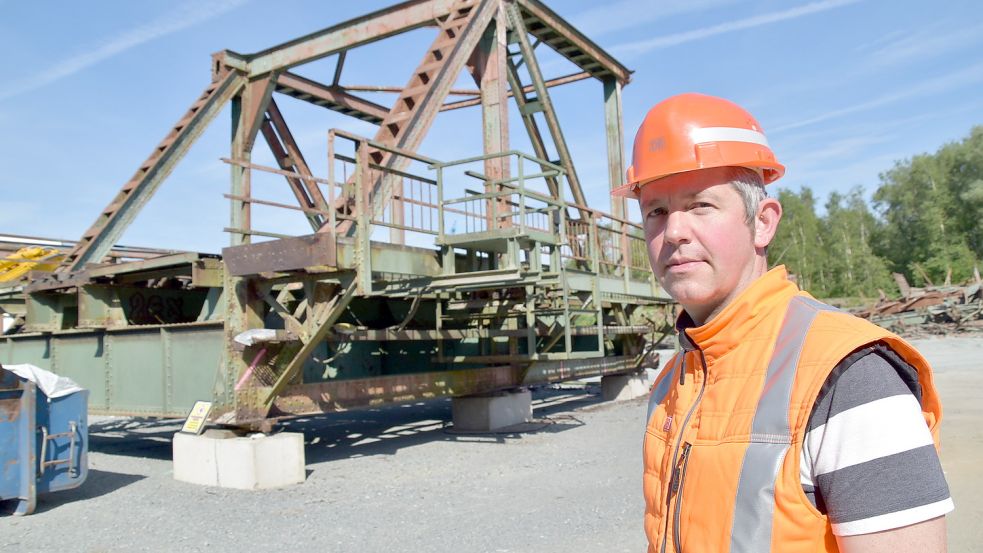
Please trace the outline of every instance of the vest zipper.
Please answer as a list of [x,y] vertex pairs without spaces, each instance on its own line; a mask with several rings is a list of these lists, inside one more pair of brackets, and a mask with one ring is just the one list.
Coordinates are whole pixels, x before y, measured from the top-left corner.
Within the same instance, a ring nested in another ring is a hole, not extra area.
[[689,457],[688,455],[691,447],[691,443],[684,443],[680,459],[681,468],[676,470],[681,471],[673,492],[677,494],[674,517],[674,542],[676,545],[677,551],[681,551],[680,543],[681,539],[680,522],[681,506],[683,498],[682,496]]
[[[680,428],[673,454],[673,470],[669,484],[669,490],[666,501],[667,510],[662,544],[659,553],[665,553],[667,545],[669,528],[668,523],[668,514],[672,506],[672,499],[676,490],[680,488],[680,466],[685,460],[685,454],[688,454],[690,444],[686,442],[684,457],[680,460],[680,445],[690,418],[695,411],[701,400],[706,387],[708,371],[705,358],[702,349],[696,348],[701,360],[703,375],[701,387],[695,400],[688,411]],[[682,384],[685,371],[685,356],[681,369],[680,383]],[[678,553],[679,545],[677,537],[674,533],[675,547]],[[678,532],[678,518],[674,523],[674,530]],[[679,507],[677,499],[677,512]]]

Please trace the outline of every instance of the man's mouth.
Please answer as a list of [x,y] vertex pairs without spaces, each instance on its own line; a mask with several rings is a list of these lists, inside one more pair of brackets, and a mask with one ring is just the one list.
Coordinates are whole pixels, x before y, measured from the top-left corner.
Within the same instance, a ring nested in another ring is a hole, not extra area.
[[697,266],[703,260],[686,258],[682,258],[678,259],[670,259],[665,265],[665,270],[668,272],[674,272],[683,271]]

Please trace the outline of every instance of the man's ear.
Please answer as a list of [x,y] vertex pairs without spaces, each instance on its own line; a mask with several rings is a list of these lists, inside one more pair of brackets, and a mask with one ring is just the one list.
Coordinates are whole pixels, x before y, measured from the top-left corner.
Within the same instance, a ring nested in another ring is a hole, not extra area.
[[761,249],[765,248],[771,243],[777,230],[782,214],[782,208],[778,200],[774,198],[765,198],[759,202],[758,208],[754,223],[754,246]]

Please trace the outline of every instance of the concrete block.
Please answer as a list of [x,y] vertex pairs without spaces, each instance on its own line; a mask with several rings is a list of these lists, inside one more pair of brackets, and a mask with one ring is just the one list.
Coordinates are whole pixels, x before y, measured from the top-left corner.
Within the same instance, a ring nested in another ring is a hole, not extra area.
[[499,392],[493,394],[452,398],[452,417],[454,429],[460,431],[489,431],[524,423],[532,420],[532,411],[531,392],[527,390],[516,392]]
[[259,433],[244,437],[240,437],[231,432],[209,429],[202,435],[175,433],[173,440],[173,473],[176,480],[203,485],[240,489],[263,489],[280,487],[304,482],[306,476],[303,434],[283,432],[271,435],[266,435]]
[[649,382],[645,375],[612,375],[601,378],[602,399],[605,401],[622,400],[627,400],[645,396],[649,391]]

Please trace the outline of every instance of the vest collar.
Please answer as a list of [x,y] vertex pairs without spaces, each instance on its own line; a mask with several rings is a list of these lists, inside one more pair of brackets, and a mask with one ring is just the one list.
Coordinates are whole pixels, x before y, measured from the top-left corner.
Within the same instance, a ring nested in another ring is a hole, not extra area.
[[685,351],[702,350],[708,362],[720,357],[735,347],[763,320],[776,309],[783,309],[794,294],[798,292],[796,285],[788,280],[785,266],[779,265],[757,279],[728,304],[723,310],[702,326],[696,326],[689,314],[683,311],[678,318],[676,324],[680,346]]

